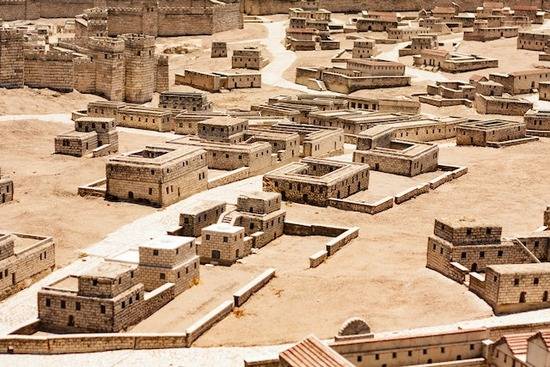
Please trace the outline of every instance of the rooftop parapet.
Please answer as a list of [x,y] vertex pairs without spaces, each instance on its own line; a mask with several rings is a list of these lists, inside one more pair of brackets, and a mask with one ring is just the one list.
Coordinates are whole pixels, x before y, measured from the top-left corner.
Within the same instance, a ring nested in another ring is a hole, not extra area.
[[123,52],[125,48],[125,44],[124,40],[120,38],[100,37],[90,37],[88,41],[88,46],[91,50],[103,52],[114,53],[119,53]]

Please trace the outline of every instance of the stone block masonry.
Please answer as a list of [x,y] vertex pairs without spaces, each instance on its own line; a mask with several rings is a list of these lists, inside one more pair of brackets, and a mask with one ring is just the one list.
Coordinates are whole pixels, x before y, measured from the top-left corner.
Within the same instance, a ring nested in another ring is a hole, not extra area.
[[14,198],[14,186],[13,182],[10,178],[6,176],[2,176],[1,169],[0,167],[0,204],[3,204],[13,200]]
[[[25,62],[23,49],[24,47],[24,41],[22,33],[14,29],[2,28],[0,26],[0,87],[7,88],[19,88],[23,87],[24,81],[24,68]],[[0,17],[3,18],[4,14]]]
[[106,165],[107,188],[105,196],[109,199],[122,200],[160,206],[167,206],[183,199],[194,193],[207,189],[207,175],[206,152],[200,148],[169,146],[164,146],[150,146],[142,150],[111,158]]
[[40,236],[28,234],[16,233],[9,234],[0,234],[0,300],[28,286],[41,278],[54,269],[55,265],[55,243],[51,237]]

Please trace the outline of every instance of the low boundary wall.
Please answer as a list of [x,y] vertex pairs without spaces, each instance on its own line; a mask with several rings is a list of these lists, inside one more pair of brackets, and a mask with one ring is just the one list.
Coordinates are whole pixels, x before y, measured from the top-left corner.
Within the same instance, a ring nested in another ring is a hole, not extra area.
[[233,298],[235,307],[239,307],[243,305],[252,295],[265,286],[269,281],[275,277],[275,269],[271,268],[265,271],[246,285],[233,294]]
[[190,347],[195,340],[217,323],[227,316],[233,310],[234,306],[233,300],[224,302],[213,310],[186,329],[186,346]]
[[90,196],[105,197],[106,193],[106,188],[102,188],[102,186],[106,185],[107,180],[104,178],[99,180],[98,180],[88,184],[84,185],[78,187],[78,195],[81,196]]
[[334,237],[325,244],[325,249],[318,252],[310,256],[309,259],[310,268],[314,268],[320,265],[329,257],[333,255],[342,248],[354,239],[358,237],[359,233],[359,227],[351,227],[351,228],[332,226],[314,225],[298,223],[299,222],[284,221],[284,234],[288,235],[303,236],[321,236]]

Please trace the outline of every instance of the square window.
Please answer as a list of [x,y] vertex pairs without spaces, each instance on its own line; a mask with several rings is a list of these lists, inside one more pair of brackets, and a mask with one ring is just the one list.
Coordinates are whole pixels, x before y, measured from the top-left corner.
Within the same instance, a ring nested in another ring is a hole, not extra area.
[[158,256],[159,254],[159,250],[155,250],[157,249],[153,250],[153,256]]
[[160,273],[160,278],[161,280],[165,280],[165,273]]

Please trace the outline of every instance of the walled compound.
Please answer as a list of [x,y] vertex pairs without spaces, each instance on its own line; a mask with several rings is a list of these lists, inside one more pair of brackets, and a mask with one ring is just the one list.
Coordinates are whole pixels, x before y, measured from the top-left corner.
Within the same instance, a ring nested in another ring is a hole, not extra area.
[[38,293],[38,317],[40,321],[40,329],[57,332],[118,332],[126,329],[151,315],[178,295],[199,282],[199,259],[196,253],[195,238],[164,235],[140,245],[134,259],[127,261],[108,260],[77,276],[68,276],[42,288]]
[[232,69],[248,69],[259,70],[268,64],[269,60],[263,57],[260,49],[256,47],[245,47],[245,48],[233,50],[232,61]]
[[212,111],[212,103],[208,101],[208,97],[206,93],[186,92],[171,92],[165,91],[160,94],[159,99],[159,108],[191,111],[204,112],[208,112]]
[[121,200],[144,203],[156,206],[166,206],[172,204],[207,188],[207,164],[206,151],[198,147],[181,147],[171,144],[148,146],[141,150],[127,153],[110,158],[106,165],[106,198],[114,200]]
[[550,136],[550,111],[532,109],[526,112],[524,116],[524,122],[526,125],[526,133],[532,136],[541,136],[546,137]]
[[243,28],[243,21],[238,2],[224,2],[213,0],[185,0],[181,1],[167,0],[137,0],[119,4],[113,1],[108,1],[101,5],[85,10],[83,14],[76,16],[76,34],[94,34],[100,32],[113,36],[129,33],[138,33],[158,37],[210,34],[236,29]]
[[486,58],[475,55],[465,55],[444,50],[422,49],[419,55],[415,55],[413,60],[414,66],[433,67],[433,71],[440,70],[446,72],[457,73],[489,68],[498,68],[498,60],[494,59]]
[[55,153],[75,156],[80,157],[90,154],[95,157],[112,154],[118,152],[118,134],[116,130],[116,121],[112,118],[90,117],[80,117],[75,122],[75,130],[58,135],[55,139]]
[[525,9],[518,5],[518,10],[517,12],[509,7],[505,7],[502,2],[490,2],[488,1],[483,3],[483,6],[477,8],[473,26],[473,30],[464,31],[464,40],[479,41],[488,41],[503,38],[509,38],[518,36],[519,28],[530,26],[532,22],[540,22],[536,5],[534,8],[534,13]]
[[261,248],[283,234],[286,211],[281,209],[281,195],[276,193],[255,192],[253,193],[239,196],[236,208],[224,212],[215,223],[202,228],[200,244],[198,246],[198,253],[201,259],[201,263],[211,263],[219,265],[230,265],[239,259],[245,257],[250,254],[252,248]]
[[[419,95],[419,101],[425,103],[440,107],[459,105],[464,105],[468,107],[474,107],[479,114],[494,114],[523,116],[527,111],[533,107],[533,103],[527,99],[511,95],[514,88],[511,84],[513,84],[515,79],[519,87],[521,78],[522,77],[504,76],[497,74],[490,74],[489,78],[478,75],[474,75],[470,78],[469,83],[460,80],[438,81],[433,84],[428,84],[426,95]],[[509,86],[505,90],[504,82]],[[531,85],[534,85],[535,81],[531,81]],[[528,76],[524,76],[524,81],[527,77]]]
[[3,176],[0,167],[0,204],[3,204],[12,201],[14,198],[14,187],[13,180],[7,176]]
[[411,43],[407,45],[403,48],[399,50],[399,55],[400,57],[412,55],[416,55],[420,54],[424,50],[434,50],[438,48],[438,40],[437,35],[433,34],[431,35],[416,36],[411,38]]
[[505,93],[513,94],[523,94],[530,93],[534,90],[538,89],[538,82],[550,81],[550,68],[540,67],[535,68],[507,73],[493,73],[489,74],[489,79],[503,85]]
[[395,135],[393,124],[379,125],[359,134],[357,141],[357,149],[353,154],[353,161],[355,162],[368,164],[371,170],[407,176],[415,176],[423,173],[437,171],[438,167],[438,157],[439,149],[436,144],[407,140],[400,140],[393,138]]
[[50,237],[20,233],[0,233],[0,299],[3,299],[29,286],[55,269],[55,245],[54,240]]
[[526,123],[502,120],[497,120],[475,121],[470,121],[459,124],[456,128],[456,145],[470,145],[488,147],[494,147],[498,148],[513,145],[530,142],[538,140],[538,138],[526,135]]
[[36,49],[31,48],[25,49],[25,41],[16,28],[0,28],[0,87],[20,88],[24,85],[35,88],[48,88],[65,92],[76,90],[83,93],[97,94],[113,101],[126,101],[134,103],[142,103],[150,101],[155,91],[160,92],[168,89],[168,60],[166,56],[154,56],[155,37],[132,34],[125,34],[115,38],[96,36],[63,41],[56,44],[48,44],[44,47]]
[[176,74],[175,79],[175,85],[186,85],[194,88],[211,92],[220,92],[223,90],[227,90],[247,88],[261,88],[261,73],[257,71],[245,69],[238,69],[227,71],[210,72],[186,69],[183,74]]
[[[353,330],[353,334],[344,337],[337,335],[335,341],[323,342],[312,335],[270,358],[248,359],[244,361],[244,367],[352,367],[383,366],[387,367],[441,365],[452,367],[468,366],[481,367],[506,367],[510,366],[527,367],[544,367],[548,365],[550,358],[549,330],[535,328],[517,331],[511,330],[493,330],[486,328],[469,328],[456,330],[424,332],[415,330],[411,333],[404,335],[390,335],[378,336]],[[358,323],[359,318],[348,321]]]
[[325,111],[313,112],[309,114],[310,121],[309,123],[317,126],[336,127],[343,129],[346,143],[356,144],[363,132],[367,132],[372,128],[379,127],[383,130],[387,128],[393,128],[393,138],[413,139],[416,141],[422,141],[426,142],[451,138],[455,136],[455,128],[459,123],[467,121],[467,119],[458,117],[434,118],[423,115],[411,115],[399,113],[390,113],[370,111],[342,110],[335,111]]
[[301,8],[291,8],[288,10],[289,16],[289,25],[286,31],[285,46],[289,49],[295,51],[305,51],[316,50],[318,45],[321,50],[340,49],[340,42],[335,40],[331,36],[331,30],[337,26],[331,22],[331,12],[325,9],[320,9],[316,4],[305,9]]
[[427,266],[460,283],[468,284],[466,280],[469,273],[469,289],[487,302],[497,314],[523,311],[550,306],[548,296],[550,281],[550,266],[548,262],[548,249],[550,245],[550,231],[535,232],[515,238],[501,239],[502,228],[493,224],[483,223],[463,218],[458,220],[436,219],[433,236],[429,236],[427,251]]
[[307,87],[314,90],[328,90],[340,93],[349,94],[357,90],[366,89],[400,87],[410,85],[411,78],[405,75],[405,65],[398,62],[374,59],[348,59],[346,68],[338,67],[296,67],[296,83]]
[[369,181],[369,169],[368,165],[335,161],[323,159],[306,158],[298,162],[290,164],[270,172],[263,177],[263,187],[264,191],[281,193],[283,201],[290,201],[319,206],[328,206],[330,198],[345,198],[357,192],[367,190]]

